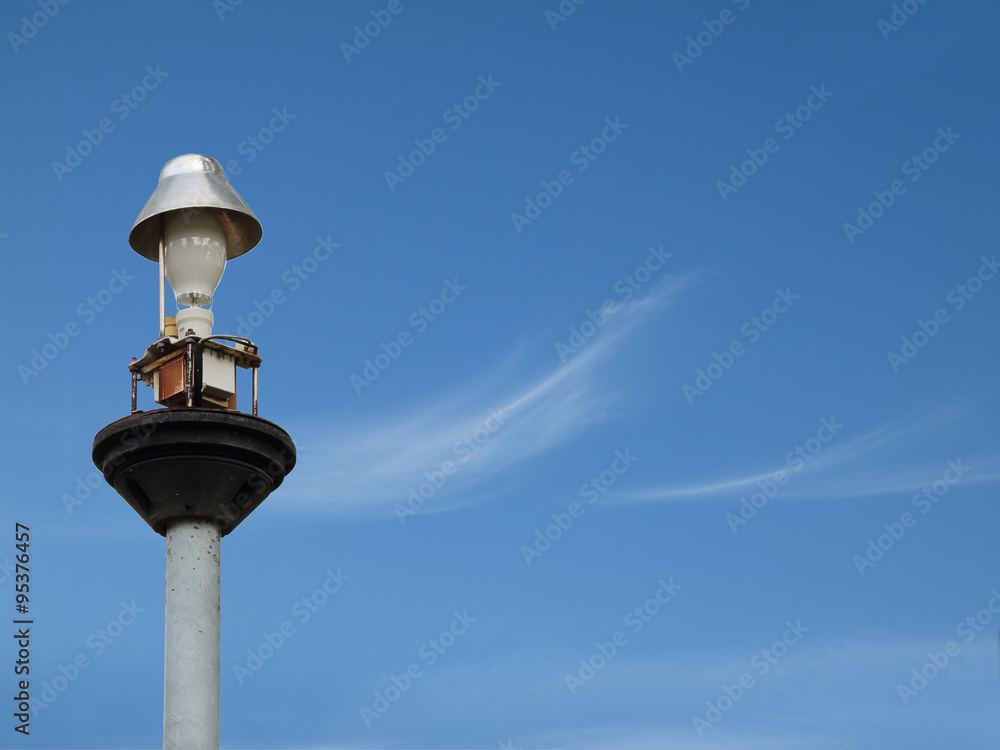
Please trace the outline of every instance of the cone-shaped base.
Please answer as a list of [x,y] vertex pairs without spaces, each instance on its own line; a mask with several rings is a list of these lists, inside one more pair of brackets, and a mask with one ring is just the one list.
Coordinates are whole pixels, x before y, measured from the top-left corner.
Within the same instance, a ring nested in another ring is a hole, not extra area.
[[108,482],[154,530],[165,536],[168,522],[181,518],[202,518],[218,525],[223,535],[229,533],[241,522],[279,485],[295,464],[296,454],[294,443],[285,431],[273,423],[244,413],[218,409],[178,408],[136,413],[110,424],[96,435],[93,447],[93,461]]

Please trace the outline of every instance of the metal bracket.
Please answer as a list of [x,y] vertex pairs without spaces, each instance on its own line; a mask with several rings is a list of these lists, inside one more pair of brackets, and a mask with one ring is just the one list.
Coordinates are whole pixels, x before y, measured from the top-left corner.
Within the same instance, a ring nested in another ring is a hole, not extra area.
[[[181,339],[163,337],[146,348],[145,354],[139,359],[133,358],[129,366],[132,377],[132,414],[137,412],[137,384],[140,379],[149,384],[153,383],[154,374],[170,361],[175,361],[183,350],[185,374],[184,406],[195,408],[206,405],[203,396],[205,349],[211,349],[214,353],[231,359],[235,366],[252,371],[251,414],[258,416],[258,369],[262,362],[257,345],[245,337],[217,334],[198,339],[193,335]],[[226,343],[231,341],[238,345],[234,347]]]

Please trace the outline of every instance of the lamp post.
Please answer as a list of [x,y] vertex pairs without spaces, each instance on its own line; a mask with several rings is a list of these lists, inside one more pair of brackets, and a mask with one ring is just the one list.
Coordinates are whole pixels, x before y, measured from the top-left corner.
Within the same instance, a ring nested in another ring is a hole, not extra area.
[[[158,185],[136,221],[128,240],[135,252],[159,264],[159,338],[131,363],[131,413],[100,430],[93,443],[93,460],[107,481],[154,530],[166,538],[164,750],[219,750],[220,621],[221,538],[243,521],[282,481],[295,465],[295,445],[282,427],[258,417],[258,347],[245,337],[213,334],[212,298],[228,261],[249,251],[261,240],[262,227],[253,213],[228,182],[220,164],[208,156],[189,154],[170,160],[161,171]],[[251,413],[236,409],[236,368],[252,370]],[[139,380],[152,387],[154,400],[166,408],[144,411],[138,409],[137,389]],[[179,308],[175,316],[165,316],[165,277],[174,293]]]

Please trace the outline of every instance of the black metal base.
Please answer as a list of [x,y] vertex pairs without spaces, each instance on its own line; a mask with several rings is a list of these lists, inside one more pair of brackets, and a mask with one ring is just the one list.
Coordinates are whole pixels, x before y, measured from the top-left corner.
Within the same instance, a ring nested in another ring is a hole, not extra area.
[[154,530],[165,536],[168,522],[180,518],[200,518],[216,523],[224,535],[232,531],[279,485],[295,465],[296,448],[288,434],[274,423],[241,412],[204,408],[169,408],[132,414],[105,427],[95,437],[92,455],[95,464],[108,482]]

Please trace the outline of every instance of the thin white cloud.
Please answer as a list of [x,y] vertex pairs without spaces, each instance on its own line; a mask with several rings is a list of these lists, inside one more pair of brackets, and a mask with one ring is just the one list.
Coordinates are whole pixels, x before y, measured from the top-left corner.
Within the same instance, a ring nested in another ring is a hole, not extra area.
[[[989,725],[989,686],[996,679],[991,660],[994,644],[985,634],[968,644],[932,682],[928,691],[904,706],[896,686],[909,680],[910,670],[925,663],[928,651],[940,652],[943,636],[863,639],[826,638],[812,632],[764,675],[749,665],[750,653],[713,651],[694,653],[680,646],[673,655],[641,656],[624,653],[611,660],[576,696],[569,696],[562,678],[574,658],[569,655],[556,664],[548,647],[533,655],[505,655],[490,661],[467,661],[429,672],[412,698],[414,710],[432,711],[441,706],[469,721],[495,726],[499,717],[518,716],[518,730],[471,747],[592,750],[834,750],[885,737],[916,736],[948,719],[957,721],[968,737]],[[691,719],[705,710],[706,701],[716,701],[745,671],[754,675],[754,685],[700,738]],[[382,737],[364,744],[354,743],[344,747],[409,747],[404,737]],[[629,714],[651,717],[634,723],[615,719],[625,706]]]
[[[523,716],[521,723],[537,727],[514,738],[514,747],[588,750],[828,750],[856,745],[861,736],[874,730],[891,737],[898,725],[915,734],[914,722],[934,727],[944,715],[965,718],[966,727],[987,726],[988,687],[996,678],[991,659],[995,646],[986,632],[966,644],[932,683],[937,697],[921,694],[907,706],[901,702],[896,687],[926,662],[928,652],[939,652],[948,633],[922,637],[830,638],[813,629],[764,675],[751,665],[752,652],[714,650],[696,653],[676,643],[672,654],[645,656],[624,652],[614,658],[574,696],[569,695],[562,676],[575,667],[574,654],[553,661],[552,651],[564,651],[561,645],[530,656],[523,654],[486,663],[467,662],[434,672],[422,686],[421,698],[428,707],[446,705],[467,718],[479,717],[491,724],[497,714]],[[699,715],[745,672],[755,678],[745,697],[699,738],[691,718]],[[632,714],[663,718],[632,724],[608,721],[620,715],[623,706]],[[531,707],[543,707],[529,719]]]
[[[731,500],[736,496],[757,490],[757,483],[772,479],[777,471],[785,471],[791,478],[780,490],[781,500],[862,497],[919,490],[943,475],[949,460],[962,460],[971,470],[959,480],[962,486],[1000,482],[1000,457],[977,448],[973,454],[958,451],[946,438],[954,436],[968,411],[953,407],[941,407],[884,424],[851,438],[835,436],[806,462],[799,463],[796,455],[791,464],[783,460],[803,439],[789,441],[780,460],[764,469],[727,477],[656,485],[618,493],[607,502],[662,502],[704,500]],[[936,444],[936,457],[927,455],[927,444]]]
[[[297,467],[283,489],[284,507],[303,506],[359,515],[380,516],[393,513],[394,504],[406,501],[410,489],[429,481],[427,472],[438,478],[444,462],[452,461],[456,469],[422,506],[421,512],[448,510],[481,502],[487,495],[481,481],[575,438],[589,426],[612,415],[619,396],[601,376],[632,331],[671,304],[692,278],[666,276],[645,296],[627,302],[563,365],[553,353],[553,369],[520,387],[477,384],[431,406],[418,408],[373,425],[370,419],[360,424],[339,424],[335,427],[307,425],[296,430],[300,449]],[[507,384],[518,377],[516,360],[502,382]],[[504,418],[501,425],[494,415]]]
[[831,750],[831,739],[821,736],[806,737],[799,733],[785,733],[780,730],[751,735],[734,733],[723,729],[717,729],[709,736],[699,738],[689,729],[684,730],[642,725],[627,725],[623,726],[604,726],[592,729],[578,729],[551,733],[541,737],[532,739],[530,744],[523,744],[523,748],[570,748],[577,750]]

